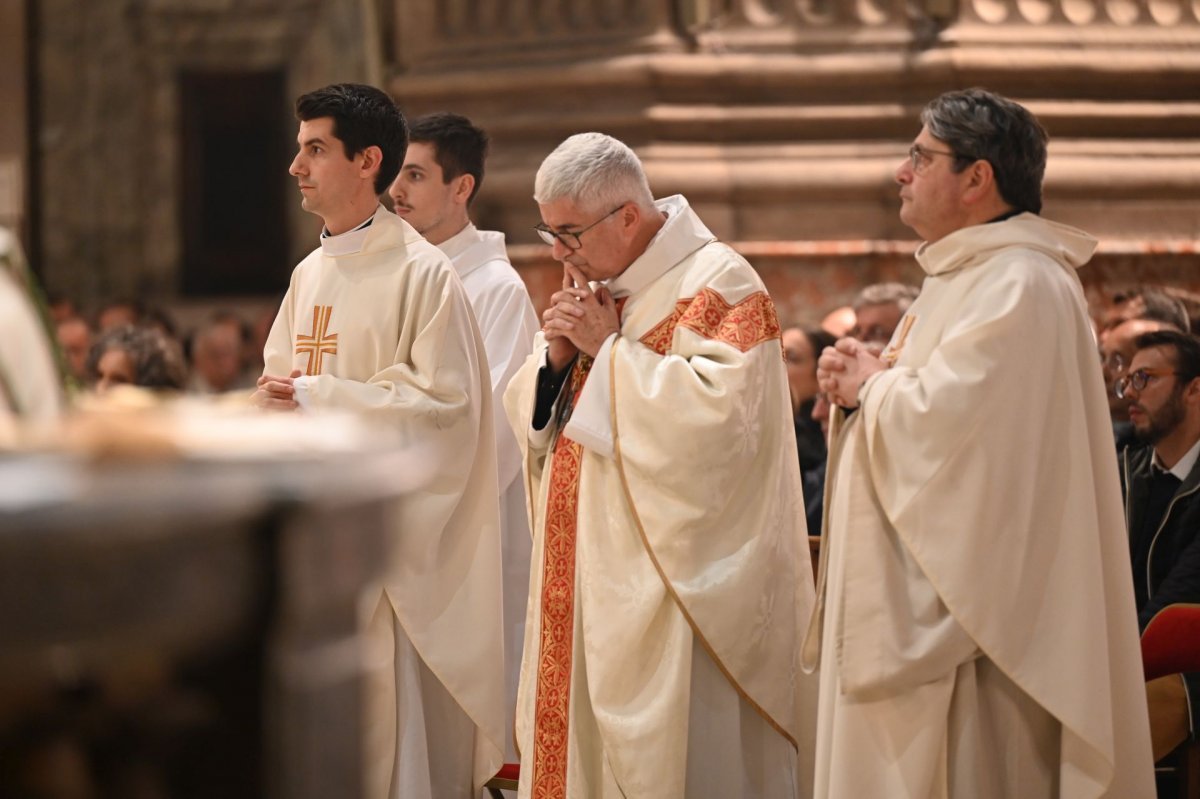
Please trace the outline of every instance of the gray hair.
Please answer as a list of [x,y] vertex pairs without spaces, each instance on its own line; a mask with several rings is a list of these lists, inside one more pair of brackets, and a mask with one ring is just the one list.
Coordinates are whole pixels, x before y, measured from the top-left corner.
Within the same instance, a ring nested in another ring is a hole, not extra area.
[[124,351],[128,356],[134,371],[134,385],[157,390],[183,390],[187,380],[187,370],[179,344],[155,329],[146,327],[124,326],[111,329],[101,334],[92,345],[86,364],[86,372],[90,381],[95,382],[99,376],[99,363],[104,354],[111,350]]
[[534,198],[538,204],[547,204],[566,197],[583,208],[609,210],[631,201],[646,209],[653,209],[654,201],[641,161],[631,148],[613,137],[595,132],[571,135],[546,157],[536,174]]
[[976,161],[985,160],[991,165],[1001,198],[1018,212],[1040,213],[1042,205],[1042,184],[1045,173],[1047,133],[1038,120],[1024,107],[999,95],[977,88],[948,92],[929,103],[922,112],[921,121],[935,138],[946,143],[956,156],[954,170],[960,172]]
[[919,294],[919,288],[896,282],[889,282],[869,285],[860,291],[853,301],[852,306],[856,312],[862,308],[868,306],[887,304],[895,304],[901,313],[905,313]]

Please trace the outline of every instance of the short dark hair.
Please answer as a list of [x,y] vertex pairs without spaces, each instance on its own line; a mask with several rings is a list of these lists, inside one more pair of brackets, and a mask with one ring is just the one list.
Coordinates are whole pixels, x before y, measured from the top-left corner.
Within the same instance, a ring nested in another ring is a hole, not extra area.
[[1163,322],[1185,333],[1189,332],[1190,326],[1186,307],[1182,300],[1159,288],[1145,288],[1139,292],[1144,308],[1136,318]]
[[1107,313],[1103,329],[1106,331],[1114,329],[1127,321],[1136,320],[1156,321],[1186,333],[1196,328],[1189,316],[1187,303],[1168,289],[1160,287],[1135,287],[1115,292],[1111,299],[1111,308]]
[[333,135],[342,141],[346,158],[350,159],[370,146],[378,146],[383,154],[374,185],[376,195],[385,192],[398,173],[407,148],[408,134],[405,118],[396,103],[384,92],[374,87],[361,84],[335,84],[300,96],[295,103],[295,114],[298,120],[307,121],[327,117],[333,119]]
[[489,138],[485,131],[475,125],[465,116],[447,112],[435,112],[418,118],[412,122],[409,133],[410,141],[433,144],[435,152],[435,159],[442,170],[444,184],[466,173],[474,177],[474,186],[468,201],[469,206],[481,188],[484,176],[484,167],[489,148]]
[[1000,196],[1017,212],[1040,213],[1042,206],[1042,184],[1045,173],[1047,133],[1036,117],[1024,107],[1006,98],[979,88],[944,93],[929,103],[921,113],[921,120],[933,137],[947,144],[956,156],[954,170],[959,173],[978,160],[984,160],[991,164]]
[[1134,342],[1137,351],[1157,347],[1173,347],[1174,366],[1182,385],[1200,376],[1200,338],[1191,334],[1172,330],[1164,329],[1140,335]]

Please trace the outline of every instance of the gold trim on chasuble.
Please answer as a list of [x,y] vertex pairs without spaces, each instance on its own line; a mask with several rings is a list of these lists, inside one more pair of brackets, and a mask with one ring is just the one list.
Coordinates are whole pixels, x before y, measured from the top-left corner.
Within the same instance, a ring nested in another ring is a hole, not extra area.
[[692,330],[702,337],[727,343],[744,353],[761,343],[782,336],[773,302],[764,291],[754,292],[735,304],[730,304],[717,292],[707,287],[694,297],[676,300],[674,311],[640,338],[641,343],[663,356],[670,348],[676,327],[681,326]]
[[332,312],[334,306],[324,306],[314,305],[312,331],[312,335],[298,334],[296,338],[295,355],[308,354],[308,362],[305,374],[310,377],[321,373],[324,355],[336,355],[338,334],[328,334],[328,329]]
[[906,313],[901,322],[899,331],[881,355],[881,360],[890,368],[895,365],[906,343],[908,336],[917,317]]
[[[559,433],[554,444],[547,503],[543,561],[540,638],[535,705],[532,799],[563,799],[566,795],[570,686],[572,667],[575,597],[576,541],[578,502],[583,446]],[[582,352],[570,378],[571,403],[577,402],[593,360]]]

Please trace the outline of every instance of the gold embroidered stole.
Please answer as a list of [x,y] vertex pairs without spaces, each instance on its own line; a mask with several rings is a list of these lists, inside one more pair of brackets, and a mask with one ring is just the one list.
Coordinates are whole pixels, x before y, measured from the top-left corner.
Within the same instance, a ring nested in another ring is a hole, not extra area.
[[[574,626],[577,513],[583,446],[558,433],[553,447],[544,542],[540,637],[535,706],[532,796],[536,799],[561,799],[566,796],[567,759],[569,731],[569,708]],[[569,379],[568,402],[576,403],[592,365],[592,358],[581,353]]]

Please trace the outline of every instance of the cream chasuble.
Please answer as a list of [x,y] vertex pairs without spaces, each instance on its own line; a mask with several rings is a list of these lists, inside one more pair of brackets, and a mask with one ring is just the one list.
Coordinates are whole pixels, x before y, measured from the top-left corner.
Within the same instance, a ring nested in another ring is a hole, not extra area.
[[508,260],[503,232],[480,231],[469,222],[462,231],[437,246],[449,256],[470,300],[486,347],[491,378],[499,481],[503,577],[503,599],[506,696],[506,760],[513,761],[517,756],[511,739],[523,642],[530,571],[531,545],[520,452],[515,435],[504,414],[503,397],[505,389],[530,352],[540,325],[524,283]]
[[500,547],[491,394],[484,347],[465,293],[446,256],[396,216],[380,207],[368,227],[326,240],[297,267],[264,350],[265,374],[285,375],[298,368],[306,376],[296,381],[306,412],[328,408],[352,410],[400,432],[405,439],[429,452],[430,484],[398,504],[384,601],[372,620],[368,636],[379,659],[371,676],[368,717],[375,719],[368,733],[368,795],[422,799],[473,795],[502,763],[504,731],[501,623]]
[[530,429],[537,375],[547,352],[542,335],[504,398],[526,456],[534,550],[516,732],[522,759],[520,797],[616,797],[666,799],[685,796],[792,797],[809,794],[795,742],[811,743],[797,686],[798,644],[813,598],[800,484],[778,321],[760,279],[742,258],[714,238],[680,196],[659,202],[669,218],[644,254],[608,285],[621,307],[621,329],[593,359],[580,355],[560,403],[575,402],[570,421],[558,434]]
[[1145,696],[1116,463],[1096,347],[1076,269],[1089,259],[1096,242],[1079,231],[1025,213],[1009,220],[962,229],[917,251],[928,278],[883,356],[895,366],[870,378],[860,393],[861,407],[836,436],[830,455],[826,530],[815,620],[804,645],[805,665],[821,664],[815,797],[1095,798],[1151,799],[1154,793]]

